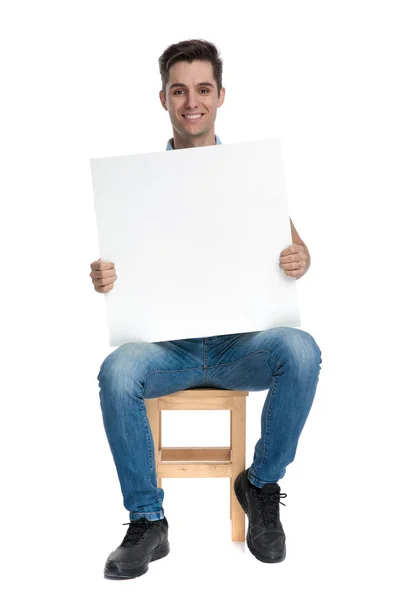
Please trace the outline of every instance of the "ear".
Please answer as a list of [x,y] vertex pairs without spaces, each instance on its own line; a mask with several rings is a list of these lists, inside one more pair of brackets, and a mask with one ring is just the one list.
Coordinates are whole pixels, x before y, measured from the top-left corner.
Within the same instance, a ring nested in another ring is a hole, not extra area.
[[166,101],[165,96],[162,90],[160,90],[159,95],[160,101],[163,107],[167,112],[168,110],[168,109],[166,105]]
[[225,96],[225,89],[223,86],[220,91],[220,96],[218,100],[217,107],[219,108],[223,104]]

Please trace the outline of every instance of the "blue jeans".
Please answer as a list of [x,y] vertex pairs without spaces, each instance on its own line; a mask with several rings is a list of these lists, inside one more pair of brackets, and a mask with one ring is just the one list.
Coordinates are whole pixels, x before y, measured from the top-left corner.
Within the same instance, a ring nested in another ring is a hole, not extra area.
[[322,361],[320,349],[311,334],[296,328],[282,326],[254,332],[159,342],[134,342],[123,344],[108,355],[101,365],[99,374],[100,402],[105,430],[118,474],[125,507],[130,512],[130,521],[145,517],[150,521],[164,518],[163,502],[164,490],[157,487],[153,439],[144,399],[159,397],[190,388],[203,387],[257,391],[269,389],[261,414],[261,437],[256,443],[253,461],[248,474],[248,480],[259,488],[268,482],[276,482],[285,475],[287,465],[294,460],[299,438],[308,415],[315,395]]

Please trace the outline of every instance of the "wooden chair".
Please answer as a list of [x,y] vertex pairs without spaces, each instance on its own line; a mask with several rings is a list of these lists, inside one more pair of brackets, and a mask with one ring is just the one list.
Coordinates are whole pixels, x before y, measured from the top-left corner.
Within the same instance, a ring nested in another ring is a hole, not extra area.
[[[153,436],[158,487],[162,487],[162,479],[169,477],[179,478],[224,477],[230,477],[230,503],[231,537],[233,541],[245,541],[245,514],[236,497],[234,490],[234,482],[237,475],[245,469],[246,457],[246,398],[249,392],[245,391],[208,388],[193,388],[156,398],[146,399],[146,409]],[[161,438],[161,410],[230,410],[230,447],[162,447]]]

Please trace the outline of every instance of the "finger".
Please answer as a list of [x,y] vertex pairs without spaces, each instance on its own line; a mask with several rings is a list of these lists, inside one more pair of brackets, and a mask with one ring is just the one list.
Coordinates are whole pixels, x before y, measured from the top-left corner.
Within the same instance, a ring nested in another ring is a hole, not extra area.
[[115,269],[112,263],[107,263],[103,264],[101,262],[98,268],[92,268],[92,272],[94,277],[98,277],[111,276],[114,272],[115,274]]
[[115,265],[115,263],[111,262],[105,262],[100,258],[95,261],[91,264],[92,271],[93,270],[95,266],[97,268],[94,270],[101,270],[113,268]]
[[288,261],[283,261],[283,259],[280,263],[280,267],[284,269],[291,270],[296,270],[301,267],[301,262],[300,260],[292,259]]
[[280,255],[280,262],[287,263],[288,263],[301,260],[301,256],[299,252],[294,252],[287,255]]
[[280,255],[283,256],[285,256],[291,253],[293,249],[292,250],[292,246],[290,246],[288,247],[282,251]]
[[114,280],[117,278],[111,277],[107,278],[102,278],[101,280],[101,284],[99,283],[97,283],[98,288],[99,287],[103,287],[109,285],[114,282]]
[[297,261],[284,266],[285,270],[285,272],[288,271],[300,271],[302,267],[301,262],[302,261]]
[[114,268],[115,264],[111,262],[99,262],[101,263],[97,263],[97,270],[108,270],[112,268]]
[[107,291],[113,287],[113,283],[109,283],[111,284],[101,285],[99,285],[95,288],[102,291]]
[[296,245],[292,244],[281,252],[281,256],[285,256],[296,253],[298,252],[298,248],[297,250]]
[[114,271],[93,271],[90,275],[94,281],[99,280],[110,280],[117,277],[113,272]]

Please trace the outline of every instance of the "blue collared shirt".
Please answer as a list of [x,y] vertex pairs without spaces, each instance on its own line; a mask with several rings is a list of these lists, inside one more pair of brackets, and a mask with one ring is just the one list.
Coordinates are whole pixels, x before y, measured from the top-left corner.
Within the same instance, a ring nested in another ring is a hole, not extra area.
[[[173,138],[169,139],[166,149],[167,150],[174,150],[174,149],[172,145]],[[215,135],[216,144],[222,144],[222,143],[217,135]]]

